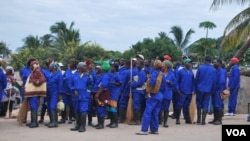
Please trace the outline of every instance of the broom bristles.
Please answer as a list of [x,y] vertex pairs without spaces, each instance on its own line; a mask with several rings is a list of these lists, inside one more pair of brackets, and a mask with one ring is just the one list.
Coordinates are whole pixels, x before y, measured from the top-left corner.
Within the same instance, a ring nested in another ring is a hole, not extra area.
[[195,95],[192,95],[192,99],[189,107],[190,114],[189,112],[190,116],[190,118],[193,125],[195,123],[196,109],[196,104]]
[[126,113],[126,119],[125,123],[127,124],[131,122],[133,118],[133,104],[132,106],[133,102],[132,95],[130,92],[129,99]]
[[17,117],[18,125],[22,126],[23,123],[26,117],[28,109],[28,103],[27,98],[25,98],[19,110]]

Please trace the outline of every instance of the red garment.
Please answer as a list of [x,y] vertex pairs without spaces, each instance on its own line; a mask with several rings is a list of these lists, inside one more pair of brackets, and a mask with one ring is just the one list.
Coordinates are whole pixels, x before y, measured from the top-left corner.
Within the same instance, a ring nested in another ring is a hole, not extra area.
[[231,58],[230,61],[232,61],[234,63],[239,63],[239,59],[235,57]]
[[173,60],[172,59],[169,55],[165,55],[164,58],[165,59],[169,61]]

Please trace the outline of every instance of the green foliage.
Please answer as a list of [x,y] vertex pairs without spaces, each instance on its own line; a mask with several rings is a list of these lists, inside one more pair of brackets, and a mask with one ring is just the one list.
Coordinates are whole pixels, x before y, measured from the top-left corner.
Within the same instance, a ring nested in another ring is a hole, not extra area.
[[219,49],[218,51],[219,47],[217,41],[217,39],[207,38],[208,39],[204,38],[202,38],[198,40],[189,46],[189,49],[190,55],[194,57],[198,60],[202,59],[205,55],[205,50],[207,51],[206,54],[207,55],[215,57],[218,57],[219,55]]
[[5,42],[1,41],[0,44],[0,54],[4,55],[3,56],[3,57],[8,55],[12,52],[11,51],[7,46]]
[[83,60],[83,61],[87,59],[97,60],[101,60],[110,59],[112,57],[112,53],[103,49],[100,45],[94,44],[85,44],[87,45],[83,45],[76,49],[75,53],[75,57],[79,60]]
[[181,57],[182,53],[180,49],[176,48],[176,47],[167,36],[165,37],[161,36],[159,37],[161,38],[157,37],[154,39],[148,38],[144,38],[143,41],[138,41],[134,46],[133,44],[131,49],[124,52],[123,56],[125,59],[129,59],[131,57],[135,57],[135,55],[139,53],[144,55],[144,58],[147,59],[151,60],[156,58],[157,57],[162,57],[167,54],[171,56],[173,60],[174,61],[179,60]]
[[174,41],[175,46],[179,48],[180,49],[184,49],[187,45],[189,42],[191,35],[191,34],[195,33],[195,31],[191,29],[189,29],[187,33],[186,33],[184,37],[184,33],[181,27],[177,26],[172,26],[171,29],[170,34],[171,32],[174,36],[173,43]]
[[42,65],[43,65],[45,61],[49,58],[47,54],[48,50],[44,48],[28,48],[26,49],[21,51],[16,54],[12,54],[12,56],[11,54],[12,60],[10,64],[12,66],[17,70],[19,70],[26,65],[27,60],[32,57],[37,59],[41,64]]
[[217,28],[216,27],[216,26],[213,22],[207,21],[203,21],[205,22],[201,22],[199,25],[200,28],[209,29]]
[[[135,44],[131,46],[131,48],[123,53],[116,51],[108,51],[101,47],[100,45],[91,43],[91,41],[81,44],[79,30],[73,28],[75,22],[71,22],[69,28],[65,22],[61,21],[56,23],[50,27],[50,33],[44,35],[40,37],[30,35],[23,39],[24,43],[21,49],[20,47],[17,53],[11,55],[12,59],[11,65],[17,70],[19,70],[24,67],[29,57],[33,57],[37,59],[42,64],[44,64],[46,60],[50,58],[56,61],[61,62],[65,65],[67,65],[70,59],[74,58],[80,61],[86,61],[86,59],[90,59],[94,61],[103,61],[111,59],[121,59],[119,58],[129,59],[139,53],[144,55],[145,59],[154,59],[157,57],[162,57],[167,54],[171,56],[174,61],[180,59],[182,54],[181,48],[177,48],[172,39],[169,38],[165,32],[160,32],[157,37],[153,39],[149,38],[145,38],[141,41],[139,41]],[[188,42],[190,34],[194,31],[190,30],[182,41],[182,46]]]

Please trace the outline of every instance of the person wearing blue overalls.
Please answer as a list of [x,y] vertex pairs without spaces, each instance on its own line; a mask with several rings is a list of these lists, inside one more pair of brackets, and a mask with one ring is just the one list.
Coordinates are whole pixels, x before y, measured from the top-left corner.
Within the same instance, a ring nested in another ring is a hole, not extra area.
[[[22,86],[21,93],[22,101],[24,101],[24,95],[25,91],[24,87],[28,78],[32,71],[30,67],[31,62],[37,59],[33,58],[30,58],[27,62],[25,66],[22,68],[21,69],[19,72],[19,74],[21,78],[22,82]],[[24,121],[25,124],[26,122],[26,126],[28,126],[32,123],[31,122],[27,123],[27,113],[26,113]]]
[[199,67],[196,74],[195,81],[196,100],[197,108],[197,124],[205,125],[206,123],[206,117],[208,110],[209,104],[209,100],[212,93],[214,93],[215,89],[216,81],[216,72],[215,68],[211,65],[212,58],[209,56],[207,56],[206,55],[204,64],[200,66]]
[[90,78],[87,70],[87,66],[85,62],[79,62],[77,66],[78,71],[73,74],[73,78],[71,80],[71,89],[74,93],[75,100],[74,103],[74,109],[76,120],[76,122],[75,127],[70,129],[72,131],[86,132],[86,119],[88,112],[89,108],[88,110],[90,96],[90,92],[88,92],[88,87],[91,85],[93,85],[93,80],[91,76]]
[[[43,123],[44,121],[44,117],[47,110],[48,114],[50,112],[46,109],[48,109],[47,104],[47,98],[45,97],[44,96],[41,107],[40,118],[39,123]],[[50,74],[49,66],[52,61],[53,63],[53,60],[52,59],[48,59],[45,63],[45,64],[47,68],[45,68],[43,67],[42,69],[45,75],[47,76],[51,75]]]
[[31,128],[35,128],[39,126],[38,123],[38,113],[37,113],[39,105],[39,101],[40,97],[45,97],[46,95],[46,82],[48,81],[48,77],[45,76],[45,74],[41,68],[38,61],[34,60],[30,62],[30,68],[32,71],[29,75],[25,84],[25,86],[24,97],[27,98],[30,106],[31,114],[31,123],[26,125],[30,127]]
[[48,108],[50,120],[49,124],[46,125],[50,128],[53,128],[58,126],[57,115],[57,110],[58,96],[63,93],[62,89],[63,83],[63,77],[60,68],[59,64],[56,62],[51,62],[49,66],[50,74],[49,78],[47,81],[47,97]]
[[190,124],[191,122],[189,110],[189,106],[191,102],[192,97],[192,93],[194,92],[195,81],[194,80],[194,74],[191,68],[192,64],[191,61],[192,60],[188,58],[184,60],[184,68],[180,69],[177,74],[176,81],[176,88],[180,97],[176,109],[177,113],[176,114],[176,124],[180,124],[180,116],[181,110],[185,111],[184,119],[186,124]]
[[114,63],[112,64],[111,65],[111,76],[110,89],[110,99],[108,107],[108,111],[110,115],[110,124],[106,125],[106,127],[115,128],[119,127],[118,126],[118,112],[117,107],[119,95],[120,89],[120,87],[122,83],[120,75],[118,71],[119,67],[119,64],[115,63]]
[[92,120],[93,118],[94,115],[95,117],[96,111],[94,105],[94,96],[92,92],[93,90],[94,84],[96,80],[97,76],[96,75],[96,70],[94,66],[94,65],[91,60],[86,60],[86,63],[90,78],[91,76],[93,80],[93,85],[89,85],[88,90],[89,91],[91,95],[89,100],[89,104],[88,119],[88,124],[89,126],[93,126]]
[[[173,90],[172,104],[173,108],[173,112],[170,116],[172,119],[176,119],[176,108],[178,104],[179,99],[180,97],[178,91],[177,92],[176,87],[173,87],[172,92]],[[182,68],[183,68],[180,62],[178,61],[176,62],[174,62],[173,67],[174,70],[173,71],[176,79],[178,71]]]
[[[7,86],[7,77],[3,70],[2,66],[2,62],[0,60],[0,104],[2,101],[2,95],[6,86]],[[2,111],[1,106],[0,108],[0,114]]]
[[[100,65],[96,65],[95,70],[96,68],[96,76],[95,76],[93,84],[94,84],[93,87],[93,88],[91,92],[91,96],[93,97],[93,105],[95,109],[96,112],[96,106],[95,95],[99,88],[101,80],[102,80],[103,73],[102,68]],[[92,125],[93,127],[97,127],[98,125],[97,123],[96,125]],[[99,119],[97,116],[97,120],[99,121]]]
[[235,57],[234,57],[230,59],[232,66],[231,70],[230,71],[229,78],[228,87],[230,91],[230,95],[228,101],[228,112],[224,115],[227,116],[234,116],[236,112],[237,101],[238,93],[240,86],[240,69],[238,65],[239,61],[239,59]]
[[225,86],[227,75],[227,73],[221,68],[222,64],[222,60],[218,59],[216,59],[215,63],[214,61],[214,66],[216,69],[216,84],[214,93],[212,93],[212,102],[214,109],[213,108],[214,114],[214,119],[212,121],[208,122],[209,124],[220,125],[222,124],[223,108],[223,100],[220,95],[223,90],[225,90]]
[[[162,62],[159,60],[155,60],[154,65],[154,69],[148,81],[148,85],[145,86],[150,88],[146,88],[147,90],[147,92],[146,97],[147,95],[146,107],[143,116],[141,126],[141,130],[135,134],[140,135],[147,135],[148,133],[148,128],[150,128],[150,134],[158,134],[159,125],[159,121],[158,116],[161,108],[161,104],[163,97],[163,93],[166,85],[163,84],[164,78],[162,77],[157,77],[159,76],[157,75],[162,76],[161,67],[162,69]],[[153,94],[152,92],[153,88],[155,88],[155,92]],[[157,90],[156,88],[157,86]]]
[[62,114],[62,119],[58,122],[61,123],[65,123],[65,120],[68,119],[68,124],[72,124],[73,119],[74,115],[73,100],[76,100],[74,99],[73,98],[73,91],[71,89],[71,79],[72,79],[74,74],[77,70],[77,68],[78,60],[77,60],[73,58],[69,60],[69,68],[64,72],[63,77],[63,93],[62,95],[63,101],[65,105],[65,110]]
[[142,60],[138,60],[136,63],[137,68],[137,72],[135,76],[133,76],[132,81],[130,84],[132,90],[133,104],[133,120],[128,124],[131,125],[140,125],[141,119],[141,113],[143,101],[145,98],[145,83],[147,79],[146,71],[142,70],[144,65],[144,61]]
[[126,67],[130,69],[128,69],[124,70],[121,74],[122,83],[121,88],[121,93],[119,101],[119,123],[123,123],[126,119],[126,112],[128,104],[130,90],[130,86],[129,82],[130,82],[132,78],[131,79],[131,73],[132,73],[132,77],[135,75],[137,70],[135,66],[135,62],[132,62],[132,72],[131,71],[131,62],[127,61],[126,63]]
[[99,90],[98,88],[96,95],[95,93],[95,98],[97,106],[96,109],[97,113],[98,123],[96,127],[96,129],[103,129],[104,127],[104,122],[106,114],[106,108],[110,99],[110,87],[111,77],[111,73],[109,72],[111,68],[109,62],[105,61],[104,61],[102,65],[103,75],[99,84]]
[[[174,73],[172,70],[173,65],[169,60],[165,60],[163,63],[163,69],[162,67],[164,81],[162,82],[166,84],[164,93],[163,94],[163,99],[161,107],[160,115],[161,117],[163,112],[163,128],[164,127],[168,127],[167,121],[168,121],[169,114],[169,110],[170,104],[173,96],[173,92],[172,90],[174,86],[175,88],[176,81]],[[162,118],[159,118],[159,120],[162,119]]]

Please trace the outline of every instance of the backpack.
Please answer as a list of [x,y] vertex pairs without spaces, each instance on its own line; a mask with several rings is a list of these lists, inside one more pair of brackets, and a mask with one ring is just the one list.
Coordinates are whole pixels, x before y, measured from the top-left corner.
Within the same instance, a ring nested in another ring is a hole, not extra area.
[[163,75],[162,72],[160,72],[157,77],[156,81],[156,85],[154,87],[150,86],[150,76],[146,82],[146,92],[152,94],[158,93],[159,90],[161,85]]

